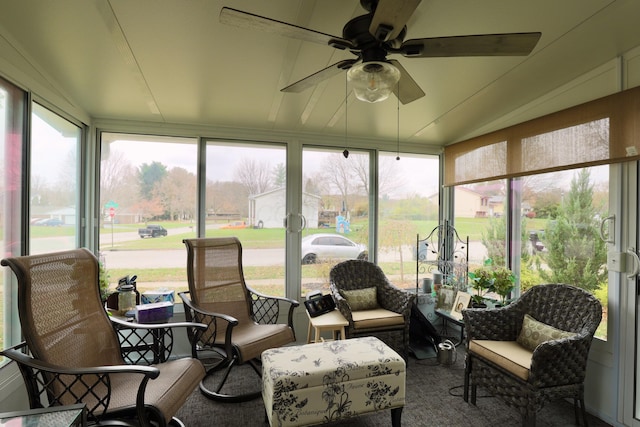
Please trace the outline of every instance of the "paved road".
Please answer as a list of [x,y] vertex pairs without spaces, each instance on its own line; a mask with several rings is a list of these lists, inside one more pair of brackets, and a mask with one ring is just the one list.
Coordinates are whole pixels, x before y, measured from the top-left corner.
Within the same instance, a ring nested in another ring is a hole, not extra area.
[[[145,268],[156,268],[160,266],[169,268],[186,267],[186,249],[164,250],[118,250],[117,243],[139,239],[137,232],[111,233],[107,231],[99,236],[103,246],[102,254],[108,268],[138,269]],[[243,264],[249,266],[283,265],[285,258],[284,249],[251,249],[243,248]],[[55,237],[49,238],[35,239],[32,243],[32,253],[42,253],[57,250],[62,247],[74,247],[74,237]],[[470,262],[480,263],[486,255],[486,250],[480,242],[469,242]],[[398,253],[394,252],[380,252],[379,257],[380,261],[385,262],[399,261]],[[413,260],[412,246],[407,245],[403,253],[403,260]],[[172,229],[171,233],[192,233],[193,229],[188,227],[177,229]]]
[[[172,250],[114,251],[106,250],[102,252],[108,268],[156,268],[159,266],[170,268],[181,267],[186,267],[186,249]],[[247,266],[258,266],[283,265],[285,257],[284,249],[243,249],[243,264]],[[480,243],[475,244],[471,243],[470,253],[476,254],[470,261],[480,263],[484,257],[486,251]],[[397,253],[380,253],[380,261],[385,262],[399,261]],[[413,259],[411,248],[407,247],[402,255],[405,261]],[[480,258],[475,261],[473,258]]]

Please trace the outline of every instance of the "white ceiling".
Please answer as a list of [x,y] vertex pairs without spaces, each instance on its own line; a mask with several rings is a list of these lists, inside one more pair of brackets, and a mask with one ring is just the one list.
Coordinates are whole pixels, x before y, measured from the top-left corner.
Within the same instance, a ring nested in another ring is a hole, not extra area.
[[[308,42],[303,42],[252,29],[242,29],[219,23],[220,7],[227,6],[342,37],[342,26],[351,18],[365,13],[357,0],[19,0],[0,0],[0,51],[15,53],[4,60],[31,72],[48,87],[93,118],[203,125],[339,136],[345,134],[345,79],[343,73],[301,93],[282,93],[279,89],[342,59],[354,58],[350,53]],[[427,95],[407,105],[399,105],[395,97],[375,105],[347,97],[348,135],[396,140],[398,109],[402,142],[440,146],[471,136],[478,129],[639,45],[638,18],[640,14],[640,0],[423,0],[409,22],[406,39],[454,35],[540,31],[543,35],[531,55],[524,57],[410,58],[395,56]]]

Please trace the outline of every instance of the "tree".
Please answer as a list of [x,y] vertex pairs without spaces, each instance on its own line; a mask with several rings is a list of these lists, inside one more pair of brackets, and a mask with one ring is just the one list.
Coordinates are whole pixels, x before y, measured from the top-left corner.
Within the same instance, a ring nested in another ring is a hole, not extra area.
[[417,226],[413,221],[399,220],[390,220],[383,223],[380,229],[380,250],[397,251],[400,260],[399,262],[401,278],[401,282],[404,282],[404,272],[403,247],[409,242],[414,241],[417,231]]
[[142,199],[151,200],[154,198],[154,192],[156,185],[167,175],[167,167],[161,163],[155,161],[150,164],[144,163],[138,168],[138,176],[140,195]]
[[325,158],[322,169],[324,173],[321,179],[330,186],[330,191],[335,195],[334,191],[338,193],[341,197],[341,206],[336,207],[341,211],[343,210],[348,212],[350,208],[351,195],[356,193],[356,174],[352,163],[358,156],[362,157],[365,155],[357,154],[353,154],[347,160],[340,153],[335,153]]
[[271,167],[268,161],[259,162],[255,160],[246,157],[241,159],[234,171],[234,179],[245,186],[249,195],[254,195],[263,193],[271,188]]
[[156,188],[156,192],[171,220],[186,220],[194,218],[195,214],[196,197],[196,187],[197,181],[195,175],[180,167],[173,167],[167,174]]
[[137,201],[136,195],[139,194],[138,185],[135,174],[135,169],[131,163],[126,160],[123,152],[115,150],[111,150],[108,156],[103,156],[101,160],[100,179],[100,194],[102,207],[110,201],[116,201],[121,208],[133,206]]
[[543,259],[546,268],[539,262],[537,268],[542,278],[546,281],[557,283],[567,283],[593,292],[607,281],[606,254],[606,245],[599,235],[599,228],[598,215],[602,214],[593,206],[593,185],[590,181],[590,173],[588,169],[582,169],[572,179],[569,193],[560,207],[557,219],[549,223],[546,232],[546,246],[548,250]]
[[273,185],[275,188],[284,187],[286,184],[286,169],[283,163],[278,163],[275,167],[272,173],[273,173]]

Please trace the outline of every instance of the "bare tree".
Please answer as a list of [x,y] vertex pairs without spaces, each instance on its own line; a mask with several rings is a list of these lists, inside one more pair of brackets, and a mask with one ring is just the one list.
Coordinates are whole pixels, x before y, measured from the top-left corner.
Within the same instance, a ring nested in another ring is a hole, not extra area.
[[111,150],[108,156],[102,157],[100,174],[100,191],[101,207],[110,201],[117,202],[121,208],[133,206],[137,202],[138,186],[135,167],[126,159],[123,152],[116,150]]
[[170,219],[184,220],[193,218],[195,215],[196,193],[196,187],[197,181],[195,175],[180,167],[173,167],[156,187],[155,191],[159,198],[162,202],[164,207],[169,213]]
[[351,193],[355,193],[357,178],[352,163],[356,155],[346,159],[340,153],[336,153],[329,156],[324,160],[322,169],[323,171],[323,180],[331,187],[330,191],[339,193],[342,198],[343,205],[339,209],[349,210]]
[[245,157],[239,161],[238,165],[234,171],[234,179],[244,185],[247,189],[249,195],[253,195],[262,193],[270,189],[272,180],[273,170],[269,163],[265,161],[261,162]]

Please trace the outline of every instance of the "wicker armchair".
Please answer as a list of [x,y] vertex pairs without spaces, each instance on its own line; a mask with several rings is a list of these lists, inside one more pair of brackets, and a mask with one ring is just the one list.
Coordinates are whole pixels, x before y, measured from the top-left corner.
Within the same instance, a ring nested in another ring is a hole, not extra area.
[[[224,368],[223,373],[212,388],[203,380],[200,384],[201,393],[208,398],[219,401],[238,402],[250,400],[261,396],[261,389],[239,391],[227,383],[232,368],[247,362],[257,374],[262,375],[259,358],[264,350],[279,347],[296,341],[293,325],[293,311],[300,303],[291,299],[264,295],[253,290],[245,284],[242,265],[242,245],[236,237],[222,238],[200,238],[183,240],[187,249],[187,271],[189,292],[180,293],[184,305],[186,320],[208,324],[208,329],[189,334],[193,356],[213,360],[207,354],[214,353],[214,362],[207,366],[208,377]],[[278,323],[281,305],[287,309],[287,323]]]
[[[479,385],[521,412],[524,426],[534,426],[537,411],[541,409],[545,401],[561,398],[573,398],[577,425],[581,412],[583,423],[587,425],[586,412],[584,404],[584,383],[588,355],[594,334],[601,320],[602,314],[601,304],[593,295],[579,288],[563,284],[536,285],[509,306],[496,309],[468,309],[463,311],[467,350],[465,368],[464,400],[469,402],[469,391],[472,404],[476,405],[476,390]],[[558,328],[553,330],[544,325]]]
[[[330,272],[330,289],[338,309],[349,323],[346,332],[346,338],[366,336],[376,336],[396,351],[407,360],[408,356],[409,332],[411,309],[415,295],[398,288],[390,282],[380,267],[370,262],[362,260],[348,260],[335,265]],[[353,302],[349,301],[347,295],[349,291],[369,289],[375,287],[376,308],[368,307],[361,309],[356,309]]]
[[[205,372],[201,362],[192,358],[183,358],[151,366],[134,366],[126,364],[125,360],[131,360],[134,352],[130,347],[123,356],[121,343],[100,299],[98,279],[99,271],[97,258],[85,248],[67,251],[2,259],[2,265],[11,267],[18,280],[18,306],[21,327],[25,342],[0,353],[17,363],[23,377],[32,409],[60,405],[85,404],[89,421],[100,425],[163,426],[169,425],[184,426],[179,420],[173,417],[204,376]],[[165,341],[166,335],[157,333],[159,327],[166,331],[174,325],[190,328],[205,326],[183,323],[181,324],[141,325],[130,323],[126,326],[128,336],[144,331]],[[147,349],[138,349],[142,359],[166,360],[171,347],[164,345],[151,347],[160,349],[147,354]]]

